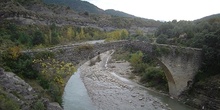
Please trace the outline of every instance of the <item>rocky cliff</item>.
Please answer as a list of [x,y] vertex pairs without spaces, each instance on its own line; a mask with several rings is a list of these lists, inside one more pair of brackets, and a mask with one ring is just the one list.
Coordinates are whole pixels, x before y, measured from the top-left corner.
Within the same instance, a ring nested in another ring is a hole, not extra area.
[[62,110],[61,106],[57,103],[53,102],[50,102],[49,99],[41,97],[39,93],[38,93],[27,83],[19,77],[13,73],[9,72],[5,72],[1,67],[0,69],[0,87],[3,89],[0,91],[0,95],[4,94],[5,96],[10,98],[12,100],[17,104],[18,104],[19,108],[23,110],[37,109],[40,105],[42,107],[40,108],[45,108],[48,110]]
[[139,18],[133,18],[117,17],[105,14],[79,13],[64,6],[52,5],[48,5],[44,4],[41,2],[32,2],[24,4],[17,2],[12,1],[8,0],[10,1],[0,1],[0,22],[6,20],[10,20],[19,24],[30,25],[47,25],[56,24],[57,26],[61,26],[70,25],[80,27],[87,27],[98,28],[99,30],[106,31],[110,31],[118,29],[126,29],[128,30],[132,33],[136,32],[137,30],[141,30],[144,34],[153,33],[156,29],[156,28],[162,23],[158,21]]

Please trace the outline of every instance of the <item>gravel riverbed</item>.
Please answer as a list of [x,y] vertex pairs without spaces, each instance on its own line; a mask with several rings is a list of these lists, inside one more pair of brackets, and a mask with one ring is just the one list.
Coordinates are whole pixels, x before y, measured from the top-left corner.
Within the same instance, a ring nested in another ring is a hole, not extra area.
[[[83,64],[80,68],[81,72],[80,74],[86,88],[91,99],[97,110],[169,110],[170,108],[148,93],[145,88],[132,81],[128,80],[126,76],[129,76],[126,74],[131,74],[131,70],[128,62],[111,62],[110,64],[106,63],[109,62],[114,51],[112,50],[113,51],[108,51],[104,53],[100,54],[100,59],[102,60],[97,62],[93,65],[89,64],[92,63],[89,61]],[[93,60],[97,59],[97,57],[96,57],[91,60]]]

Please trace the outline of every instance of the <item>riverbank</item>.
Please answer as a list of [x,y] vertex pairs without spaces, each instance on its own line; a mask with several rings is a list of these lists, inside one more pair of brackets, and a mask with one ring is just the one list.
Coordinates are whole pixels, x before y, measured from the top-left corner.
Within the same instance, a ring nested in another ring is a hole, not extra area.
[[[152,110],[156,110],[169,109],[166,104],[164,104],[159,100],[156,98],[152,96],[141,86],[125,78],[119,76],[118,74],[124,75],[126,74],[130,74],[131,72],[130,68],[129,63],[125,62],[124,63],[120,63],[120,65],[115,64],[106,66],[106,61],[107,63],[110,58],[111,53],[112,55],[112,51],[109,51],[99,55],[101,60],[100,62],[96,62],[95,65],[90,65],[91,62],[89,61],[84,64],[80,67],[81,73],[81,77],[87,89],[88,93],[94,104],[97,108],[99,110],[103,109],[106,110],[110,109],[129,110],[147,110],[145,109]],[[96,58],[92,59],[95,60]]]

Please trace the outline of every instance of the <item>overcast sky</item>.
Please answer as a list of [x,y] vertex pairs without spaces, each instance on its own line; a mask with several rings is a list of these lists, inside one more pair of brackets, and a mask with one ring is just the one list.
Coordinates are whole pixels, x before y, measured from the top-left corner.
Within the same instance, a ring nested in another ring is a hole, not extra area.
[[197,19],[210,15],[220,13],[220,0],[83,0],[89,2],[97,6],[102,9],[106,10],[107,9],[113,9],[125,12],[134,15],[138,17],[142,17],[151,19],[167,21],[170,21],[174,19],[179,20],[193,20]]

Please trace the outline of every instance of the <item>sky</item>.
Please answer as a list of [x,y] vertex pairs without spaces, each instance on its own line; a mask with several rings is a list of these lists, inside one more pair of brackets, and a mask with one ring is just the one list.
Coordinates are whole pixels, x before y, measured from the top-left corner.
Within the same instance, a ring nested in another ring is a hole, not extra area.
[[216,14],[220,13],[220,0],[83,0],[89,2],[97,6],[102,9],[106,10],[107,9],[114,9],[120,11],[126,12],[126,13],[134,15],[138,17],[141,17],[151,19],[164,21],[181,20],[193,20],[201,18],[209,15]]

